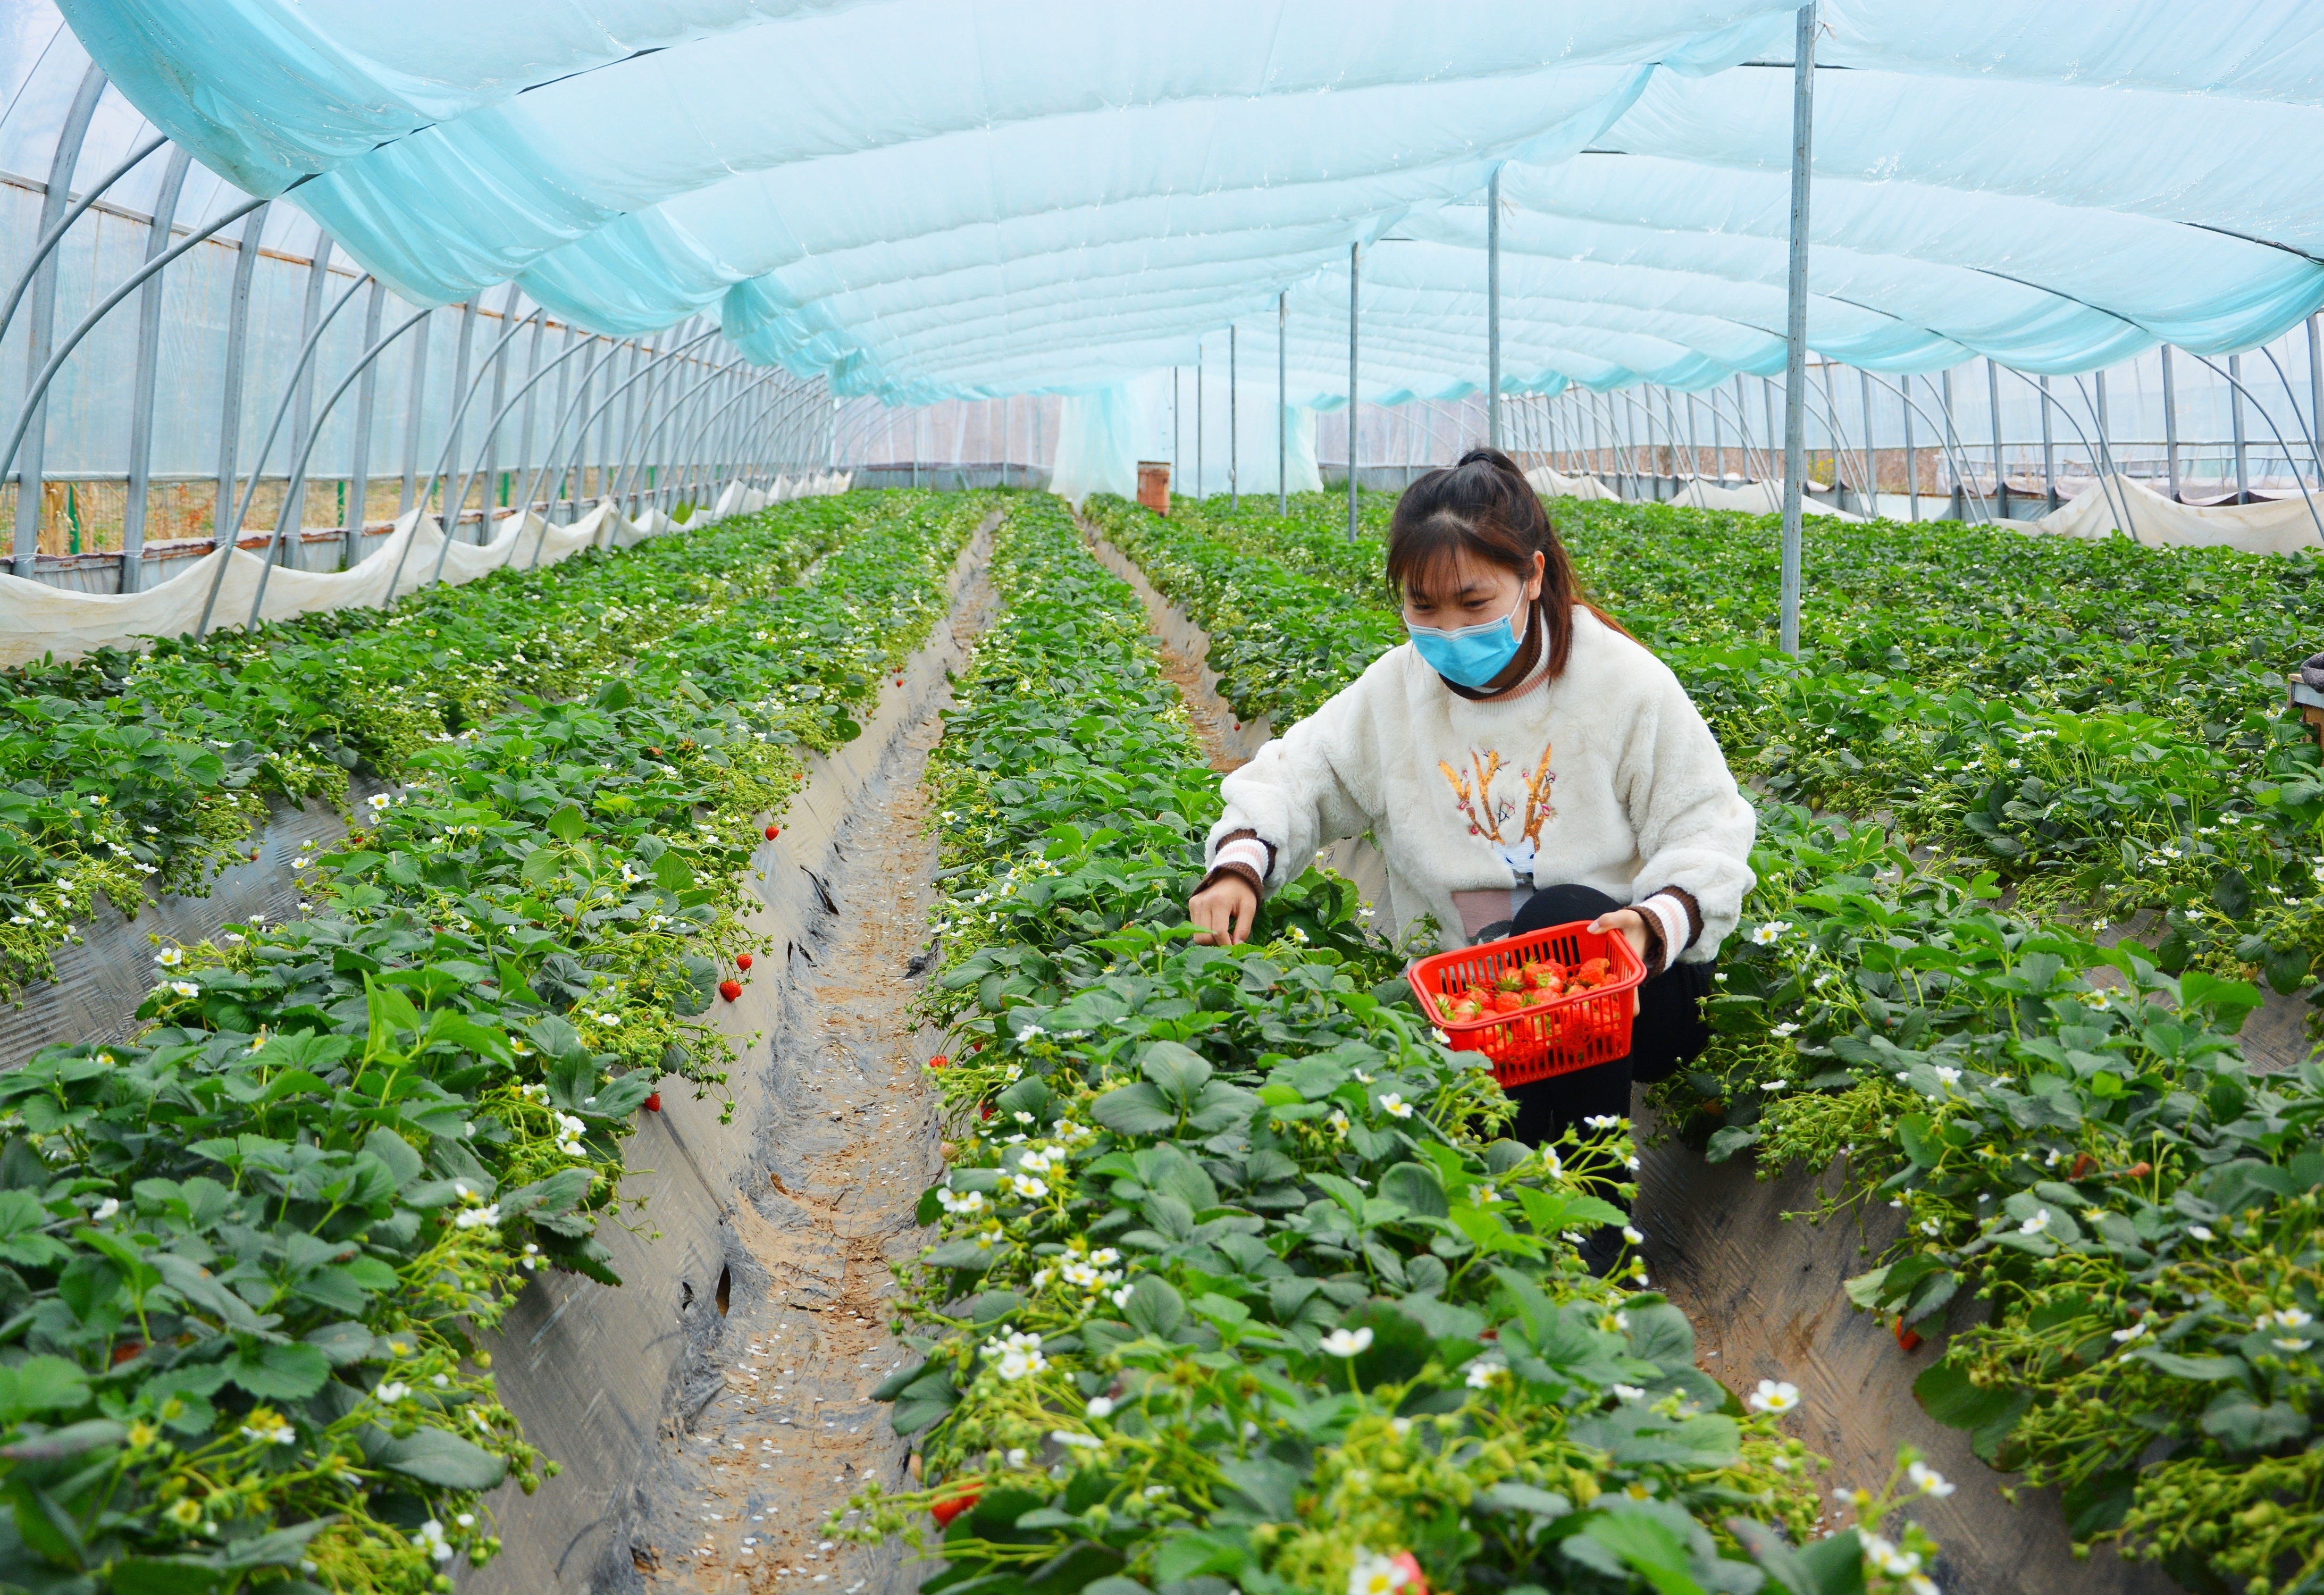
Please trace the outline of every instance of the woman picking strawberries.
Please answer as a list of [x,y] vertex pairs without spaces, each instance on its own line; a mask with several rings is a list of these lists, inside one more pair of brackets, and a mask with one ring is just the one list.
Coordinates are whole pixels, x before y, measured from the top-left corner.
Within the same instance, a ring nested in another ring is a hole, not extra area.
[[1756,821],[1710,731],[1670,669],[1582,596],[1566,553],[1534,491],[1505,454],[1480,448],[1414,483],[1399,502],[1388,539],[1387,576],[1400,593],[1410,638],[1222,782],[1225,813],[1209,836],[1209,871],[1188,907],[1206,942],[1243,941],[1262,895],[1288,882],[1326,843],[1370,833],[1388,865],[1389,911],[1400,932],[1433,914],[1448,949],[1579,920],[1626,937],[1647,968],[1628,1057],[1517,1087],[1516,1137],[1536,1145],[1594,1117],[1629,1117],[1631,1081],[1658,1082],[1702,1050],[1713,958],[1755,880],[1748,863]]

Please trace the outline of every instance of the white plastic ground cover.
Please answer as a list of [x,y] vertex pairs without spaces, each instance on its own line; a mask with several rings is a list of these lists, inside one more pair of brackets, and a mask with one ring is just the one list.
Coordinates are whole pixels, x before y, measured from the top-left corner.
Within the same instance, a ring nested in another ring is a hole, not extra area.
[[[103,645],[134,646],[156,637],[177,637],[196,630],[221,559],[228,563],[213,613],[214,626],[239,624],[247,617],[264,562],[263,556],[236,548],[214,550],[153,588],[125,595],[70,592],[11,575],[0,575],[0,667],[15,667],[47,656],[74,659]],[[596,507],[570,527],[551,527],[535,513],[503,518],[493,540],[481,546],[455,540],[446,550],[438,519],[408,512],[384,543],[364,561],[345,571],[324,573],[275,567],[268,579],[260,618],[269,621],[348,606],[384,607],[392,579],[402,595],[428,585],[443,549],[443,582],[458,585],[512,564],[529,566],[539,544],[540,565],[553,564],[602,540],[620,517],[609,502]]]
[[[2048,515],[2035,521],[2008,520],[1997,522],[2024,532],[2097,538],[2129,533],[2146,544],[2200,548],[2221,547],[2255,553],[2324,555],[2324,536],[2319,536],[2317,515],[2324,513],[2324,498],[2317,499],[2314,512],[2300,495],[2246,505],[2194,506],[2172,502],[2134,478],[2116,474],[2092,485]],[[1690,477],[1672,503],[1683,507],[1775,514],[1783,508],[1780,483],[1751,482],[1728,485]],[[1594,475],[1568,475],[1544,465],[1526,472],[1528,482],[1545,497],[1615,500],[1620,497]],[[1849,521],[1865,522],[1864,515],[1814,506],[1808,512]]]
[[[105,645],[138,647],[155,638],[186,635],[197,627],[220,559],[230,561],[213,609],[213,626],[238,625],[248,616],[264,560],[262,556],[239,548],[211,552],[153,588],[132,594],[93,594],[59,589],[37,581],[0,573],[0,668],[14,668],[47,656],[71,660]],[[512,565],[521,568],[554,565],[586,547],[629,548],[669,531],[696,530],[733,514],[752,512],[779,500],[842,493],[851,487],[853,473],[820,473],[794,479],[778,478],[771,491],[729,484],[715,506],[680,523],[653,506],[640,522],[623,517],[611,500],[600,502],[569,527],[552,526],[535,512],[502,516],[493,539],[481,546],[456,540],[443,553],[443,583],[458,585]],[[430,583],[443,543],[439,520],[414,510],[400,519],[387,540],[357,565],[339,572],[309,572],[277,566],[268,580],[259,618],[269,621],[348,606],[381,607]]]
[[[1197,334],[1268,318],[1288,292],[1291,403],[1343,402],[1347,246],[1366,246],[1364,397],[1457,396],[1483,375],[1485,180],[1504,161],[1504,378],[1519,391],[1654,380],[1686,389],[1781,368],[1793,11],[1780,0],[1670,0],[1600,7],[1510,0],[1425,8],[1384,0],[1203,0],[1094,6],[1065,0],[500,0],[487,7],[436,0],[61,0],[75,30],[142,112],[254,193],[320,171],[296,196],[355,256],[418,302],[455,300],[512,274],[555,312],[608,331],[648,330],[708,309],[752,355],[898,402],[1044,389],[1087,392],[1191,358]],[[2324,303],[2324,202],[2307,178],[2324,160],[2324,39],[2311,1],[1826,0],[1818,78],[1810,344],[1875,370],[1932,370],[1981,353],[2032,372],[2088,370],[2165,339],[2207,353],[2252,346]]]
[[2319,536],[2318,515],[2324,512],[2324,499],[2318,500],[2313,510],[2302,496],[2241,505],[2197,506],[2175,502],[2129,476],[2115,473],[2029,526],[2044,533],[2104,538],[2127,531],[2144,543],[2197,548],[2224,547],[2249,552],[2324,557],[2324,536]]

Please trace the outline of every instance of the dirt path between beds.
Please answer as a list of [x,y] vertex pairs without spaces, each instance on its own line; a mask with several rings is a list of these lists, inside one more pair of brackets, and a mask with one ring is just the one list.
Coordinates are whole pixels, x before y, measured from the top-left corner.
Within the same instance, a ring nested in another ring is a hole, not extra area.
[[[919,1194],[942,1174],[936,1099],[923,1084],[922,1065],[936,1042],[916,1025],[908,1006],[932,961],[927,921],[937,853],[922,775],[942,730],[936,706],[909,733],[842,834],[842,866],[826,884],[837,915],[807,959],[793,963],[792,1021],[776,1037],[770,1176],[736,1215],[742,1258],[721,1282],[723,1328],[706,1364],[691,1376],[680,1432],[666,1437],[674,1501],[632,1538],[641,1588],[725,1592],[796,1590],[804,1595],[884,1595],[915,1589],[934,1564],[912,1561],[903,1546],[834,1544],[822,1527],[867,1480],[905,1487],[908,1448],[871,1392],[910,1354],[887,1325],[894,1268],[917,1254],[925,1239],[914,1217]],[[964,642],[984,626],[993,601],[981,582],[951,622]]]

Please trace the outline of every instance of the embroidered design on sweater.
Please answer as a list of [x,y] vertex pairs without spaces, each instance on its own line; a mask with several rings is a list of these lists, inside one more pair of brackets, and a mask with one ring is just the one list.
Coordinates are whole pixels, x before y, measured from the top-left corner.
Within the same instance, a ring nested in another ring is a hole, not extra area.
[[1498,750],[1470,750],[1471,771],[1462,771],[1447,761],[1439,761],[1439,768],[1452,789],[1456,807],[1467,818],[1469,834],[1490,843],[1521,881],[1531,881],[1542,825],[1556,815],[1551,788],[1556,778],[1550,767],[1553,749],[1546,743],[1538,761],[1529,770],[1519,765],[1513,770],[1523,790],[1522,802],[1509,791],[1495,792],[1495,781],[1503,772],[1503,757]]

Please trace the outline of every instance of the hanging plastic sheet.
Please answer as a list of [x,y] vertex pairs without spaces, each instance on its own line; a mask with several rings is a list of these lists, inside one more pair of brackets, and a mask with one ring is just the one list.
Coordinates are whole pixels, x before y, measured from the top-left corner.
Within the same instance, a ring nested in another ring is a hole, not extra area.
[[2316,514],[2324,509],[2324,499],[2312,508],[2302,495],[2251,504],[2198,506],[2172,502],[2135,479],[2116,473],[2090,486],[2055,511],[2027,526],[2041,532],[2087,537],[2104,537],[2128,532],[2143,543],[2194,548],[2225,547],[2248,552],[2324,556],[2324,536],[2319,536]]
[[[1289,292],[1289,403],[1344,402],[1348,247],[1365,250],[1363,398],[1459,397],[1484,373],[1483,188],[1503,162],[1503,372],[1517,392],[1656,381],[1688,390],[1780,367],[1790,124],[1791,0],[1659,0],[1626,6],[1412,5],[1380,0],[1213,0],[1095,8],[1065,0],[503,0],[485,8],[309,0],[60,0],[82,40],[140,108],[214,168],[263,194],[320,172],[294,194],[353,255],[416,302],[456,300],[510,275],[558,314],[607,331],[647,330],[710,309],[751,355],[889,401],[1104,388],[1190,359],[1199,335],[1267,320]],[[2172,0],[1825,0],[1817,88],[1810,345],[1877,371],[1936,370],[1978,353],[2033,372],[2089,370],[2165,339],[2205,353],[2254,346],[2324,303],[2324,203],[2308,175],[2324,162],[2324,42],[2309,0],[2246,0],[2232,14]]]

